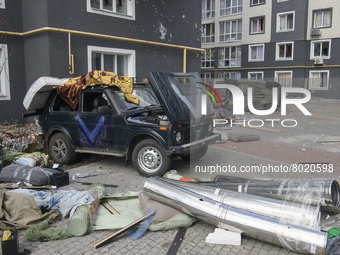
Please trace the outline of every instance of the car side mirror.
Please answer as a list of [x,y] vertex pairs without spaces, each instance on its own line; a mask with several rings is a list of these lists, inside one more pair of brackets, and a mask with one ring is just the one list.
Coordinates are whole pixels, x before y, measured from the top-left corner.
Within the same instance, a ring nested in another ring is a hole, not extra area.
[[98,109],[98,114],[102,115],[106,114],[110,114],[111,112],[111,108],[108,106],[99,106]]

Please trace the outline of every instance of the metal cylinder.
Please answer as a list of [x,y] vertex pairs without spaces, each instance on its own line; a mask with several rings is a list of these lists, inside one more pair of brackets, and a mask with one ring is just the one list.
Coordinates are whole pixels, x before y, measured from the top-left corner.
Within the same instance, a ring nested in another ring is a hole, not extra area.
[[340,192],[339,183],[335,180],[290,180],[270,181],[252,180],[244,178],[224,176],[218,175],[213,182],[205,182],[201,184],[239,192],[277,199],[284,200],[302,202],[300,203],[316,205],[320,202],[322,206],[334,206],[338,207],[340,204]]
[[290,224],[283,223],[277,220],[241,210],[216,202],[210,199],[185,189],[163,181],[153,178],[149,178],[144,185],[144,193],[149,197],[153,199],[179,209],[200,219],[221,228],[227,229],[241,233],[253,238],[274,244],[283,246],[290,250],[301,253],[324,254],[327,241],[327,233],[322,232]]
[[225,205],[238,209],[250,212],[275,219],[284,222],[302,226],[320,231],[320,206],[314,206],[290,202],[288,201],[276,200],[269,198],[235,192],[234,191],[206,186],[202,186],[195,183],[184,182],[175,180],[157,177],[157,179],[164,181],[183,188]]

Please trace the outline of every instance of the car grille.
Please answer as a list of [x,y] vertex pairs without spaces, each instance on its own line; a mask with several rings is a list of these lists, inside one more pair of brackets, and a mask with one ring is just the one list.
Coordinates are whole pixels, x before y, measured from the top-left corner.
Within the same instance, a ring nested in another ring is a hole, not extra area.
[[209,123],[204,123],[206,124],[195,126],[191,126],[191,127],[184,130],[184,141],[186,142],[190,142],[199,140],[205,138],[208,134],[209,136],[208,127]]

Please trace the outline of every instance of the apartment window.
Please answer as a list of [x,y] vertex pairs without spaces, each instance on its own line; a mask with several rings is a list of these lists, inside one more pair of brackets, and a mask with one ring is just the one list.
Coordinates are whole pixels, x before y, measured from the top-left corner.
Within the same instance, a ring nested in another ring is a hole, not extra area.
[[242,38],[242,21],[240,20],[235,20],[231,21],[228,21],[220,22],[220,42],[240,41]]
[[218,74],[218,78],[227,79],[241,79],[241,73],[239,72],[229,72],[219,71]]
[[5,9],[5,0],[0,0],[0,8]]
[[265,0],[251,0],[251,6],[260,5],[265,4]]
[[281,43],[277,43],[276,46],[276,59],[277,61],[286,60],[293,60],[293,56],[294,42],[283,42]]
[[10,100],[10,88],[9,75],[8,58],[8,54],[7,45],[3,44],[0,44],[0,100]]
[[207,24],[203,24],[202,27],[202,44],[213,43],[215,38],[215,25],[214,23],[211,23]]
[[329,27],[331,26],[332,14],[332,9],[328,9],[326,10],[320,10],[314,11],[313,19],[313,27],[316,28],[320,28]]
[[103,70],[113,72],[120,76],[124,76],[135,77],[135,51],[131,50],[112,48],[100,47],[92,46],[88,46],[88,71],[97,70]]
[[241,66],[241,46],[234,46],[230,47],[227,47],[219,48],[219,60],[218,67],[237,67]]
[[239,14],[242,13],[242,0],[220,0],[220,16],[226,16],[235,14]]
[[249,61],[264,61],[264,44],[259,44],[257,45],[249,45]]
[[279,83],[282,87],[292,87],[292,71],[275,71],[275,81]]
[[264,17],[257,17],[255,18],[251,18],[250,21],[250,34],[255,34],[264,33]]
[[127,19],[131,19],[134,20],[135,18],[135,0],[87,0],[87,11],[90,12],[99,14],[104,15],[113,16]]
[[215,49],[211,48],[213,49],[206,49],[206,51],[201,53],[201,67],[204,68],[210,68],[214,67],[215,53]]
[[324,70],[320,71],[310,71],[309,76],[309,89],[314,90],[328,90],[329,78],[329,70]]
[[317,41],[311,41],[311,59],[318,58],[330,59],[331,47],[331,40],[319,40]]
[[248,72],[248,79],[251,80],[263,80],[264,76],[264,73],[262,72]]
[[202,19],[207,19],[216,17],[215,16],[215,0],[202,0]]
[[277,32],[281,32],[292,31],[294,30],[294,26],[295,12],[287,12],[285,13],[278,13],[277,16]]

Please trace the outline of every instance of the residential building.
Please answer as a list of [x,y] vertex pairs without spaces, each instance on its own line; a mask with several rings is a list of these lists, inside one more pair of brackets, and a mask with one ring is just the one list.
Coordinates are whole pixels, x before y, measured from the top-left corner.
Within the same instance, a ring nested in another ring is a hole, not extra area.
[[22,114],[26,112],[22,104],[26,92],[32,83],[40,77],[49,76],[61,78],[81,76],[92,70],[105,70],[132,77],[138,82],[148,77],[149,70],[178,72],[185,71],[200,71],[200,62],[201,6],[199,2],[194,0],[178,1],[136,0],[60,0],[56,1],[42,0],[0,0],[1,19],[0,36],[1,75],[0,86],[0,123],[10,119],[17,119],[21,122],[26,121],[21,119]]
[[202,53],[201,66],[201,76],[207,82],[213,78],[237,78],[263,80],[277,80],[282,86],[295,87],[302,87],[310,90],[313,97],[320,97],[340,99],[340,60],[337,55],[340,48],[334,46],[340,42],[340,32],[335,25],[339,22],[340,2],[335,0],[320,1],[316,0],[202,0],[202,47],[207,51]]

